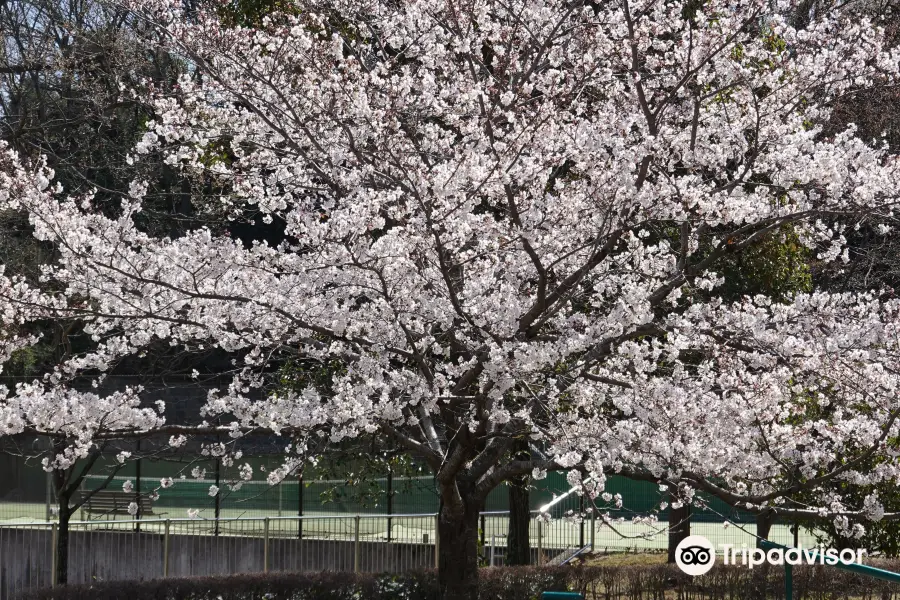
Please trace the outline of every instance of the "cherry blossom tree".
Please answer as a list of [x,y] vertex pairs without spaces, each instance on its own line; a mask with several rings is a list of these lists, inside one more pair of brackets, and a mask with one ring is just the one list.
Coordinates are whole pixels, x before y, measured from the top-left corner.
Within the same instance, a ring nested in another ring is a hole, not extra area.
[[[157,115],[128,161],[153,152],[221,192],[216,209],[240,216],[250,209],[286,228],[283,243],[247,245],[200,227],[174,239],[145,232],[136,219],[149,183],[135,180],[115,217],[91,211],[91,194],[68,198],[43,164],[26,164],[7,151],[0,166],[0,206],[26,212],[37,239],[56,244],[60,260],[45,266],[42,286],[8,273],[0,281],[0,316],[10,326],[47,317],[83,319],[96,348],[64,362],[45,380],[7,392],[0,410],[1,434],[72,426],[89,432],[100,414],[117,414],[116,433],[183,430],[124,396],[66,396],[78,410],[66,423],[43,421],[75,374],[101,374],[121,359],[161,341],[190,351],[215,347],[235,355],[234,383],[210,395],[204,410],[235,438],[261,430],[289,436],[293,460],[300,460],[310,443],[336,442],[366,434],[385,435],[431,466],[441,496],[439,577],[445,599],[474,598],[477,581],[477,518],[488,492],[511,478],[560,470],[602,509],[604,475],[616,471],[673,485],[689,500],[699,490],[751,510],[834,519],[836,523],[891,518],[872,495],[856,506],[819,489],[835,479],[868,485],[900,478],[896,457],[900,302],[878,290],[833,295],[817,289],[784,299],[761,295],[725,301],[722,264],[780,236],[793,236],[827,262],[846,258],[846,228],[892,217],[900,176],[896,155],[847,129],[823,134],[833,100],[856,90],[897,83],[899,54],[883,45],[880,29],[848,8],[814,16],[801,28],[784,17],[792,6],[755,0],[563,2],[514,0],[301,1],[285,14],[266,15],[258,27],[223,27],[215,10],[144,0],[134,6],[153,26],[153,43],[178,53],[195,66],[176,91],[153,96]],[[333,366],[328,384],[262,394],[276,365],[298,351],[307,359]],[[525,460],[512,451],[521,439],[532,449]],[[876,455],[877,469],[859,469]],[[80,447],[98,443],[90,433]]]

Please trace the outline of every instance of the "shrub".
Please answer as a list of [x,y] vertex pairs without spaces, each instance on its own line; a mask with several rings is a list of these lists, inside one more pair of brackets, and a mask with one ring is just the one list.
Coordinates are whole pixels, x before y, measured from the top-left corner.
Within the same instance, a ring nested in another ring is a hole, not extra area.
[[118,581],[76,585],[32,591],[21,596],[22,600],[345,600],[403,598],[395,593],[391,596],[386,587],[379,585],[379,579],[371,576],[342,573],[325,572],[321,573],[285,573],[247,574],[217,577],[173,578],[138,581]]
[[[67,586],[63,588],[34,590],[19,596],[21,600],[380,600],[438,600],[440,595],[435,570],[408,571],[401,574],[355,574],[330,572],[249,574],[214,577],[174,578],[139,581],[121,581]],[[567,590],[568,575],[576,570],[556,567],[485,568],[481,572],[481,598],[495,600],[526,600],[537,598],[543,590]]]
[[[783,569],[776,567],[749,569],[745,567],[718,565],[706,575],[694,578],[684,574],[673,565],[646,566],[589,566],[485,568],[480,576],[479,600],[538,600],[541,591],[556,590],[578,591],[595,600],[660,600],[666,598],[688,600],[783,600]],[[177,578],[138,581],[109,582],[30,591],[19,600],[440,600],[435,570],[422,570],[399,574],[303,573],[248,574],[218,577]],[[900,600],[900,586],[827,566],[806,566],[794,568],[794,597],[812,600],[847,598],[857,600]],[[872,565],[893,571],[900,571],[900,561],[876,562]]]

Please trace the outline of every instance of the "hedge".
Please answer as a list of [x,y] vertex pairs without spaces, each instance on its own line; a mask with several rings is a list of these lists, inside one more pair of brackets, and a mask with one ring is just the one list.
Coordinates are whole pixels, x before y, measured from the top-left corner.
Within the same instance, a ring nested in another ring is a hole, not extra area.
[[[609,567],[603,566],[490,568],[481,570],[479,600],[535,600],[543,590],[568,590],[583,592],[589,600],[783,600],[783,569],[765,566],[754,569],[718,565],[706,575],[692,579],[671,565]],[[20,600],[439,600],[436,572],[429,570],[399,574],[297,573],[249,574],[217,577],[175,578],[140,581],[106,582],[29,591]],[[825,566],[805,566],[794,568],[794,600],[900,600],[900,586]],[[900,562],[893,561],[875,564],[889,570],[900,571]]]
[[[19,596],[20,600],[438,600],[439,592],[435,570],[405,572],[401,574],[357,574],[332,572],[310,573],[287,573],[249,574],[213,577],[173,578],[140,581],[123,581],[73,585],[62,588],[33,590]],[[567,577],[572,570],[556,567],[519,567],[480,570],[481,597],[502,600],[525,600],[538,597],[542,590],[567,590]]]

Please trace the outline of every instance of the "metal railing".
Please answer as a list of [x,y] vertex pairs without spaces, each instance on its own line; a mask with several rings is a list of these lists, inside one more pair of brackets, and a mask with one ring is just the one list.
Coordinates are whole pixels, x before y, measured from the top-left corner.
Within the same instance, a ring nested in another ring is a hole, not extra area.
[[[320,515],[281,517],[198,518],[72,521],[69,525],[68,557],[68,583],[80,583],[110,580],[137,580],[158,577],[216,575],[252,572],[297,571],[395,572],[436,566],[440,546],[436,514]],[[0,598],[10,598],[22,590],[56,584],[56,548],[59,532],[57,522],[0,523]],[[578,547],[584,533],[581,525],[563,521],[547,523],[535,516],[530,528],[533,563],[543,564]],[[501,564],[508,530],[508,512],[486,512],[481,514],[480,535],[487,559],[488,542],[496,564]]]
[[[220,575],[250,572],[287,571],[311,571],[394,572],[434,566],[439,548],[436,536],[436,514],[410,515],[376,515],[280,517],[219,519],[145,519],[139,520],[80,521],[70,522],[68,549],[68,582],[74,583],[176,576]],[[56,544],[59,532],[57,523],[15,523],[0,526],[0,598],[9,598],[26,589],[56,585]],[[386,535],[388,518],[392,524],[390,540]]]
[[[316,514],[286,517],[185,518],[72,521],[69,528],[68,582],[77,583],[116,580],[137,580],[158,577],[218,575],[253,572],[294,571],[394,572],[436,566],[440,545],[436,513],[418,514],[346,515]],[[665,549],[667,542],[667,528],[628,523],[611,525],[598,518],[568,519],[557,516],[550,521],[535,511],[529,529],[532,564],[554,564],[586,549],[600,551]],[[59,533],[57,522],[20,523],[0,523],[0,600],[27,589],[55,584],[55,548]],[[479,522],[479,535],[485,564],[503,565],[509,524],[509,512],[483,512]],[[726,540],[739,546],[752,534],[720,524],[698,524],[696,532],[718,541]]]
[[[869,577],[900,584],[900,573],[890,571],[854,562],[844,562],[840,560],[833,560],[823,556],[821,564],[852,572]],[[793,566],[785,561],[784,567],[785,571],[785,600],[793,600]],[[785,551],[791,548],[766,540],[760,540],[760,547],[765,551],[776,549]],[[811,552],[811,562],[815,563],[815,561],[820,559],[818,552]]]

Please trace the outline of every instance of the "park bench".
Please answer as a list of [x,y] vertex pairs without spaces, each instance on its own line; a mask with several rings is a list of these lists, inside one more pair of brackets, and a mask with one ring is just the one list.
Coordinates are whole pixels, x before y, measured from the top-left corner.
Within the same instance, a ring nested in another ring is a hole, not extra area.
[[92,494],[81,507],[83,520],[91,520],[90,514],[99,515],[99,521],[108,516],[125,515],[131,516],[128,510],[130,503],[137,502],[139,507],[139,516],[153,515],[152,503],[149,497],[142,495],[138,497],[133,493],[113,490],[99,490]]

